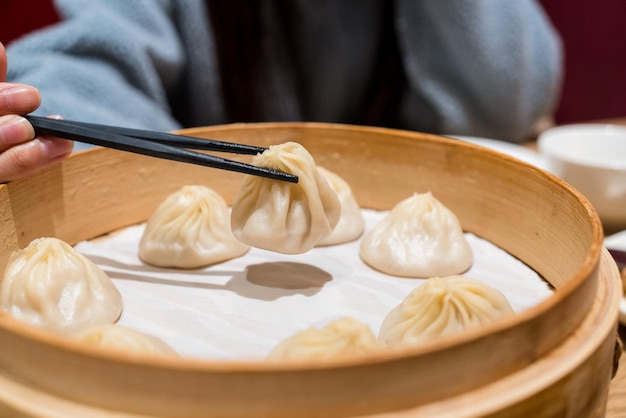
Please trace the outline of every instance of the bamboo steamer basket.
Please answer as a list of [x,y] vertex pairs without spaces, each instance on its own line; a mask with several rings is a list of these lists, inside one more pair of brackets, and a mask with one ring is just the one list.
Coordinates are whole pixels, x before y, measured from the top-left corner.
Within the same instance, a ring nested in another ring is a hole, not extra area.
[[[316,362],[273,363],[153,358],[110,352],[80,344],[18,322],[2,313],[0,322],[0,414],[9,417],[344,417],[483,416],[522,417],[603,416],[611,376],[621,287],[616,267],[602,246],[602,228],[595,211],[581,194],[550,174],[512,158],[470,144],[433,135],[389,129],[313,123],[268,123],[227,125],[184,130],[184,134],[266,146],[293,140],[302,143],[322,166],[330,168],[349,183],[362,207],[386,210],[413,193],[430,191],[457,215],[465,230],[487,239],[527,263],[555,287],[555,294],[532,308],[480,328],[415,346],[345,359]],[[218,191],[230,203],[238,189],[242,175],[98,148],[80,153],[34,176],[0,186],[0,267],[4,268],[11,252],[42,236],[54,236],[73,244],[146,220],[166,196],[186,184],[204,184]],[[249,157],[224,155],[228,158],[249,161]]]

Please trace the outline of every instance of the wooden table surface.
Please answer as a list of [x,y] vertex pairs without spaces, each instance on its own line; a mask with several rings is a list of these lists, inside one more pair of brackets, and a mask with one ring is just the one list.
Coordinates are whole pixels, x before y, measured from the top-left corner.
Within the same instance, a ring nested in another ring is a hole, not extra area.
[[[626,353],[622,353],[622,354],[616,376],[612,380],[610,387],[608,400],[606,418],[621,418],[626,417]],[[626,341],[626,327],[620,325],[620,334],[622,341]]]
[[[617,373],[612,382],[610,388],[606,414],[607,418],[621,418],[626,417],[626,353],[622,353]],[[618,118],[612,119],[592,122],[605,123],[609,123],[621,125],[626,125],[626,118]],[[626,342],[626,327],[620,324],[620,334],[622,341]]]

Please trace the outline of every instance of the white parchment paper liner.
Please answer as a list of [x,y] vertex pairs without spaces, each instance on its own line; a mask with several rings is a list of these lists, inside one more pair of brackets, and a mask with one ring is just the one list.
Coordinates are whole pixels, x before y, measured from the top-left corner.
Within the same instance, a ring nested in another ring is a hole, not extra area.
[[[385,315],[425,280],[392,277],[373,270],[359,258],[359,240],[344,245],[316,248],[302,255],[284,255],[254,248],[242,257],[203,269],[195,270],[161,269],[142,264],[137,255],[139,242],[145,225],[137,225],[96,241],[79,243],[75,248],[96,263],[113,279],[123,296],[124,308],[119,323],[162,338],[182,356],[209,359],[247,360],[264,358],[279,341],[309,326],[320,327],[341,316],[354,317],[369,325],[376,335]],[[552,294],[552,290],[532,269],[496,246],[472,234],[466,234],[474,253],[474,265],[464,276],[475,278],[503,292],[517,312],[539,303]],[[363,209],[367,229],[373,227],[386,213]]]

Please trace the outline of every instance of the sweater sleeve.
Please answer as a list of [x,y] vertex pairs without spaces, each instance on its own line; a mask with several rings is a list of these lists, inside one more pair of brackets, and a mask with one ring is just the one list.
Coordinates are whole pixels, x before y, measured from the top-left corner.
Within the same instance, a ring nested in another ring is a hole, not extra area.
[[[7,52],[9,63],[8,80],[34,85],[42,92],[42,104],[36,113],[41,115],[60,114],[65,118],[160,130],[219,123],[225,120],[214,45],[203,0],[55,0],[62,21],[57,25],[32,34],[10,45]],[[522,0],[506,3],[496,0],[465,1],[461,0],[395,0],[395,27],[403,64],[409,87],[403,94],[399,118],[405,128],[436,133],[483,136],[512,141],[523,140],[530,135],[536,122],[552,112],[558,95],[561,73],[561,46],[559,40],[539,6],[531,0]]]
[[186,54],[175,25],[170,17],[175,11],[175,1],[155,0],[57,0],[56,5],[61,17],[61,23],[27,36],[11,44],[7,52],[9,67],[7,80],[30,84],[38,88],[42,95],[42,103],[36,113],[40,115],[58,114],[68,119],[114,124],[132,127],[166,130],[177,129],[181,124],[172,116],[169,96],[180,82],[186,60]]
[[404,98],[401,117],[407,127],[445,134],[459,134],[488,137],[510,141],[520,141],[531,137],[536,122],[552,113],[558,98],[562,74],[562,46],[559,38],[542,9],[531,0],[504,2],[493,0],[468,1],[458,0],[424,0],[418,1],[398,0],[396,28],[404,66],[410,88]]

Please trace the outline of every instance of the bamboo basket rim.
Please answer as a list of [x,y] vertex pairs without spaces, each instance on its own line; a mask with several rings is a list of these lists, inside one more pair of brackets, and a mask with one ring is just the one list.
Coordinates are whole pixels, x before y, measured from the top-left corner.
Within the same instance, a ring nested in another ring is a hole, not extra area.
[[[294,406],[312,416],[323,411],[335,416],[386,413],[440,401],[498,382],[532,365],[574,337],[597,300],[604,279],[602,226],[595,210],[583,195],[562,180],[530,164],[474,144],[437,135],[384,128],[311,122],[283,122],[221,125],[184,129],[183,134],[266,146],[297,134],[321,167],[327,163],[346,176],[362,208],[387,210],[408,191],[432,187],[435,195],[458,216],[464,230],[475,234],[521,260],[555,287],[555,293],[531,307],[482,327],[412,345],[344,358],[279,362],[251,359],[166,358],[103,350],[18,321],[7,314],[0,314],[0,341],[8,347],[0,357],[0,369],[9,378],[28,383],[53,395],[116,411],[177,417],[183,404],[185,416],[202,417],[210,407],[215,415],[284,417]],[[209,177],[199,170],[113,150],[97,148],[74,154],[69,159],[34,176],[1,186],[0,218],[14,222],[1,224],[0,236],[6,237],[5,250],[22,246],[45,230],[72,245],[145,221],[161,196],[197,177],[223,193],[230,204],[237,183],[233,173]],[[596,351],[606,358],[607,336]],[[382,378],[394,384],[384,389],[376,382]],[[464,362],[467,357],[482,358],[481,362]],[[605,314],[603,328],[614,319]],[[600,359],[602,376],[607,362]],[[0,265],[8,256],[0,252]],[[85,216],[84,205],[92,205]],[[545,254],[558,247],[552,257]],[[397,187],[387,187],[394,180]],[[109,384],[102,384],[101,374]]]
[[[470,143],[439,135],[386,128],[345,124],[314,122],[261,122],[257,123],[239,123],[182,129],[174,132],[194,136],[213,128],[259,128],[263,129],[280,128],[318,128],[348,131],[356,129],[396,136],[403,139],[437,142],[446,142],[454,146],[472,148],[483,154],[508,161],[512,164],[521,165],[544,176],[575,197],[586,211],[593,230],[594,238],[583,264],[574,276],[561,288],[551,296],[535,305],[515,314],[478,328],[467,330],[462,333],[445,336],[413,346],[401,347],[356,356],[353,358],[325,359],[314,362],[296,360],[285,362],[268,362],[261,360],[223,360],[184,358],[166,358],[155,356],[139,356],[106,350],[80,343],[61,335],[16,320],[6,313],[0,313],[0,327],[33,340],[65,350],[73,351],[80,355],[100,357],[116,361],[193,371],[205,370],[231,372],[237,370],[249,372],[278,371],[295,371],[350,367],[364,363],[383,363],[407,356],[416,356],[447,349],[457,345],[488,336],[534,318],[550,309],[573,291],[597,268],[603,244],[603,232],[600,220],[592,205],[580,192],[559,178],[537,167],[504,154]],[[91,148],[70,156],[70,160],[78,158],[85,154],[102,152],[102,148]],[[7,184],[1,184],[0,189],[7,188]]]
[[[433,412],[430,408],[434,408],[440,417],[455,417],[460,407],[467,417],[498,412],[502,408],[509,407],[525,400],[529,396],[539,393],[551,384],[559,380],[581,365],[596,348],[597,340],[587,337],[587,333],[578,333],[573,339],[563,344],[581,349],[561,363],[555,365],[551,358],[554,354],[537,362],[529,367],[505,378],[497,383],[513,390],[507,391],[498,391],[498,396],[485,398],[484,394],[496,390],[491,387],[482,387],[468,394],[462,394],[452,399],[453,404],[443,404],[439,401],[432,404],[387,413],[368,415],[367,418],[390,417],[401,418],[419,416]],[[24,391],[31,396],[45,396],[42,400],[50,402],[59,408],[51,417],[62,417],[78,408],[90,417],[108,417],[109,413],[99,408],[81,404],[49,395],[16,381],[4,381],[0,373],[0,401],[20,410],[32,412],[39,411],[51,412],[46,405],[38,405],[36,409],[32,409],[32,402],[18,396],[12,396],[17,392]],[[617,308],[622,296],[616,291],[606,304],[596,301],[584,322],[584,328],[588,330],[593,328],[593,335],[597,338],[612,331],[617,320]],[[619,288],[621,281],[613,267],[611,257],[604,249],[601,255],[600,266],[605,274],[601,275],[601,285],[598,291],[610,294],[612,281],[615,288]],[[611,312],[611,320],[602,322],[600,328],[596,327],[601,312],[605,314]],[[480,405],[467,400],[468,396],[473,399],[477,396],[490,401]],[[145,417],[131,413],[116,412],[115,416],[133,418]],[[525,376],[534,376],[536,380],[528,380]],[[545,363],[551,364],[549,368],[544,367]],[[563,352],[564,347],[558,349]]]

